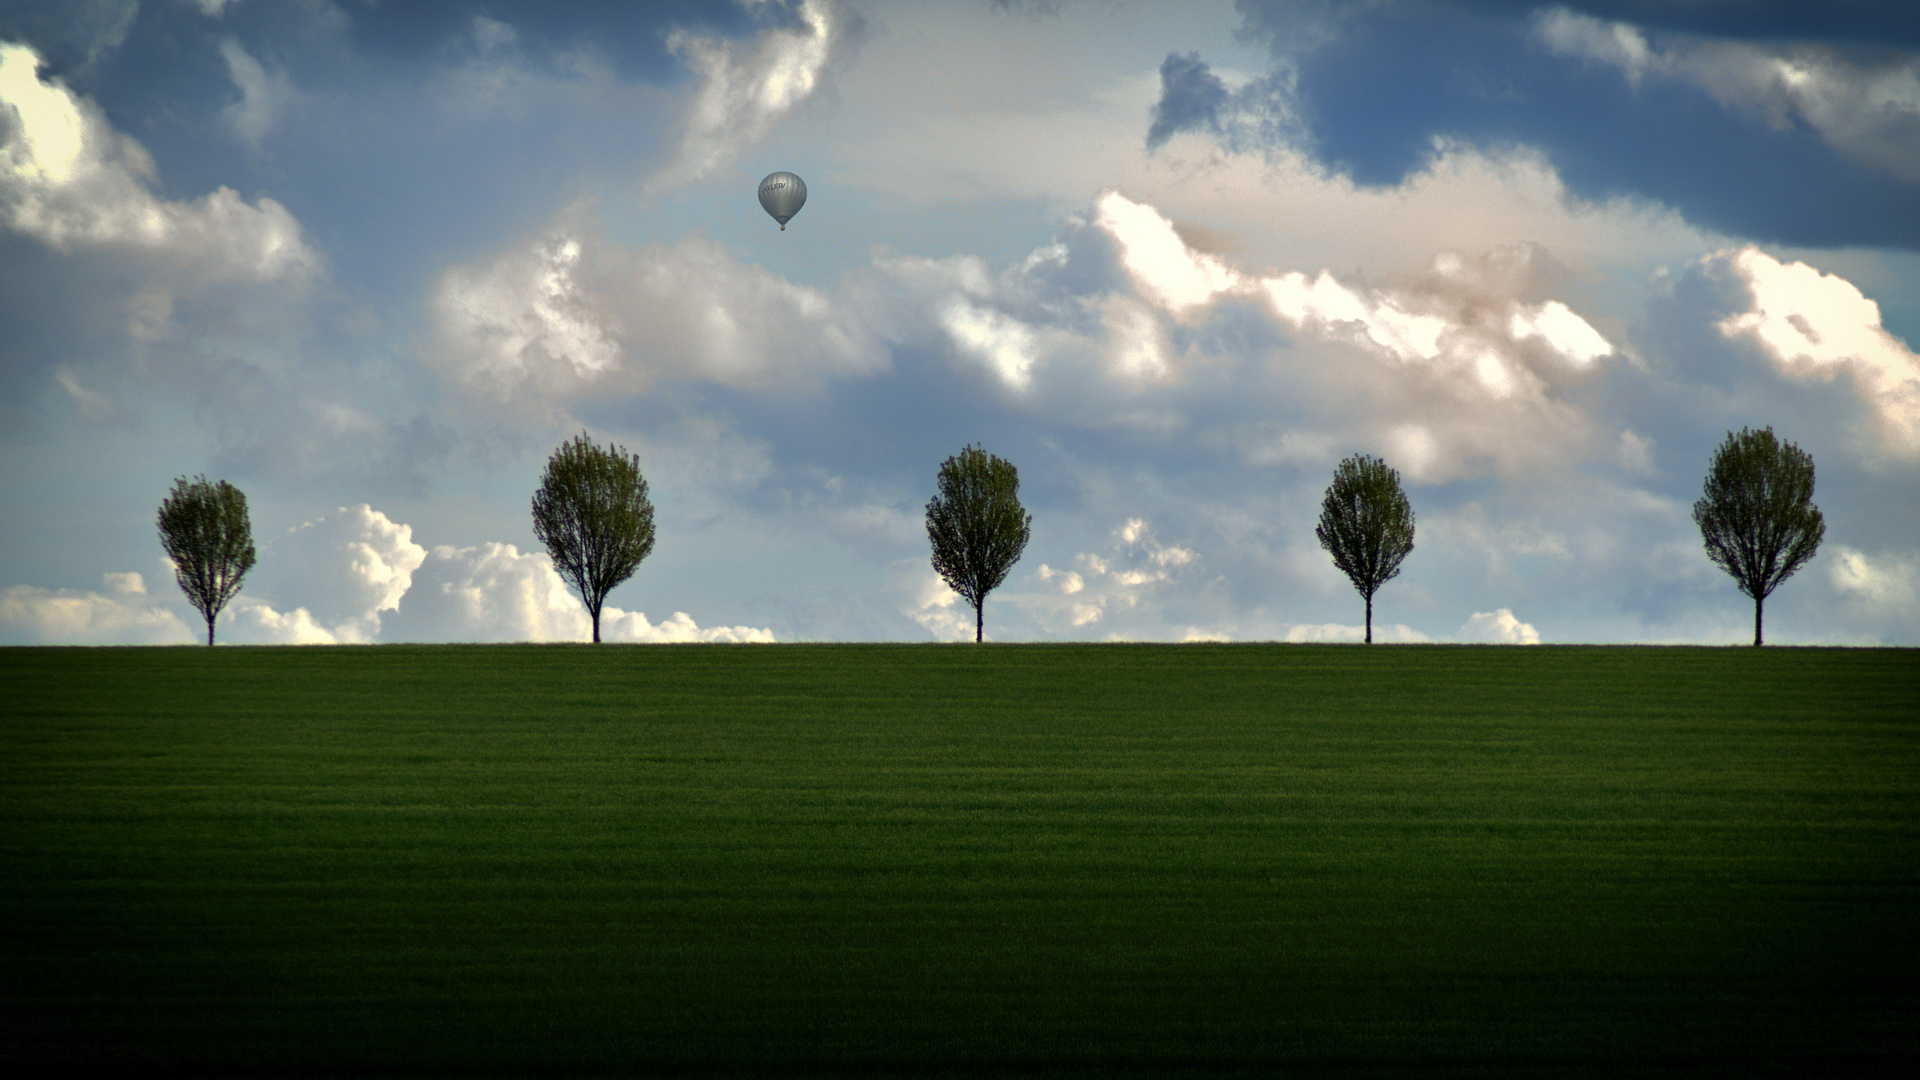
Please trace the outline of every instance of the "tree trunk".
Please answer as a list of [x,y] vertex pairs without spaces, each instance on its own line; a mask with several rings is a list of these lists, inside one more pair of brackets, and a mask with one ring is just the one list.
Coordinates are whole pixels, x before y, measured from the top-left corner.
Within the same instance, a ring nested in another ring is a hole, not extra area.
[[1365,643],[1371,645],[1371,594],[1366,595],[1366,622]]
[[591,609],[592,621],[592,641],[596,644],[600,643],[600,608],[596,606]]
[[1762,645],[1762,614],[1763,600],[1755,599],[1755,619],[1754,623],[1755,635],[1753,644],[1756,648]]
[[208,644],[210,648],[215,644],[215,614],[207,614]]
[[976,603],[976,643],[981,643],[983,640],[983,598],[982,601]]

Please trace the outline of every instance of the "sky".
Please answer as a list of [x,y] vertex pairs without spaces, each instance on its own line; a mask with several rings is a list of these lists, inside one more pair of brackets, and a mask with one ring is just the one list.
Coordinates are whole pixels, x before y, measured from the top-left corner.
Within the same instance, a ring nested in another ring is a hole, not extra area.
[[[553,450],[580,433],[639,455],[657,513],[654,552],[606,601],[607,641],[964,641],[973,613],[932,571],[923,517],[941,462],[972,443],[1016,465],[1032,540],[984,610],[989,641],[1358,641],[1365,608],[1314,536],[1321,500],[1341,459],[1368,453],[1397,470],[1417,517],[1414,551],[1374,599],[1374,638],[1385,642],[1749,643],[1753,605],[1706,556],[1691,514],[1714,449],[1736,430],[1767,427],[1813,456],[1825,543],[1765,606],[1768,643],[1920,645],[1920,9],[1906,2],[1741,0],[1075,2],[339,0],[0,0],[0,643],[188,644],[205,636],[157,541],[156,510],[177,477],[226,479],[247,494],[259,561],[218,625],[228,644],[587,640],[590,623],[532,535],[530,500]],[[784,232],[756,204],[759,178],[784,169],[804,177],[810,198]]]

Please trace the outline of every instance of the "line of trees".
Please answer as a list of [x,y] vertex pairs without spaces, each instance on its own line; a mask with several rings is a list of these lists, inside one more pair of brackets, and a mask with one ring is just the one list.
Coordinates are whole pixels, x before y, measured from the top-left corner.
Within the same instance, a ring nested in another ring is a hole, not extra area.
[[[1777,438],[1770,428],[1729,433],[1710,463],[1702,498],[1692,506],[1708,555],[1754,603],[1754,646],[1763,644],[1763,604],[1773,591],[1812,558],[1825,533],[1824,518],[1812,502],[1815,469],[1810,454]],[[535,536],[547,549],[557,572],[582,599],[592,619],[594,643],[600,642],[600,615],[609,591],[630,578],[654,547],[654,515],[638,456],[615,444],[602,449],[583,433],[553,452],[532,503]],[[1032,518],[1019,503],[1017,468],[971,443],[941,464],[936,479],[937,493],[925,509],[934,571],[975,610],[976,642],[983,642],[985,597],[1004,581],[1030,539]],[[1324,498],[1315,536],[1365,602],[1365,641],[1370,645],[1374,594],[1400,570],[1414,546],[1415,515],[1396,471],[1375,457],[1359,453],[1340,462]],[[235,596],[256,560],[244,494],[225,481],[209,482],[204,475],[190,482],[180,477],[158,511],[161,540],[181,588],[206,620],[209,646],[214,643],[216,615]]]

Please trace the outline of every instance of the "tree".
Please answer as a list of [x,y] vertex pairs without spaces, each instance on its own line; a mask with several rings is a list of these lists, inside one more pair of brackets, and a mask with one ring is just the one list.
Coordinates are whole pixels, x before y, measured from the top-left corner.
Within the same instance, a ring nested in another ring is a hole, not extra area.
[[983,606],[986,595],[1001,583],[1028,543],[1031,521],[1017,498],[1018,476],[1013,464],[971,445],[941,464],[937,481],[939,492],[926,506],[926,526],[932,549],[932,565],[946,583],[976,609],[976,643],[983,641]]
[[243,578],[256,562],[256,550],[252,541],[246,497],[228,482],[209,483],[203,474],[191,482],[181,476],[158,510],[158,529],[165,553],[173,563],[178,584],[206,621],[209,647],[214,644],[217,614],[241,588]]
[[1333,482],[1326,493],[1316,534],[1322,547],[1330,553],[1336,566],[1347,575],[1366,602],[1366,643],[1371,644],[1372,597],[1380,586],[1398,574],[1402,562],[1414,547],[1415,515],[1401,488],[1398,473],[1379,460],[1363,454],[1344,459],[1336,468]]
[[1762,611],[1765,598],[1813,556],[1826,531],[1822,514],[1811,502],[1816,474],[1811,456],[1792,444],[1778,441],[1770,427],[1757,432],[1744,428],[1736,435],[1731,432],[1715,453],[1705,481],[1703,497],[1693,506],[1693,517],[1700,528],[1708,557],[1734,578],[1741,592],[1754,599],[1754,646],[1762,645]]
[[623,446],[596,446],[583,434],[559,448],[549,459],[541,487],[531,500],[535,535],[546,547],[558,573],[578,592],[592,617],[594,643],[600,642],[600,616],[607,593],[630,577],[654,546],[653,509],[637,455],[629,456]]

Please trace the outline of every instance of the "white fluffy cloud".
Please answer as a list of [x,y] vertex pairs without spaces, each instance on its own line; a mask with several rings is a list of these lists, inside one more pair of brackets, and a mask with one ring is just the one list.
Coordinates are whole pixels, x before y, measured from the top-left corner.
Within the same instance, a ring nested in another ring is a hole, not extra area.
[[206,280],[268,281],[301,278],[314,268],[317,259],[303,241],[298,223],[279,203],[264,197],[251,206],[225,186],[190,204],[159,199],[148,188],[155,170],[151,159],[135,141],[113,131],[99,108],[58,82],[39,78],[40,57],[28,46],[0,43],[0,221],[58,250],[110,246],[164,253],[175,262],[173,269]]
[[1920,553],[1900,552],[1871,555],[1846,545],[1836,545],[1834,558],[1828,563],[1829,577],[1835,587],[1850,598],[1890,612],[1903,614],[1909,619],[1920,618]]
[[696,378],[753,389],[806,387],[823,378],[865,375],[884,369],[888,359],[861,319],[837,298],[736,260],[722,245],[697,238],[633,251],[586,243],[563,230],[530,245],[512,249],[481,265],[452,267],[443,274],[434,299],[438,361],[460,384],[507,401],[557,403],[584,393],[629,395],[662,378]]
[[19,644],[182,644],[196,641],[196,632],[180,616],[149,597],[143,577],[137,572],[102,574],[103,591],[50,590],[20,584],[0,590],[0,639]]
[[1350,342],[1402,361],[1464,367],[1497,397],[1511,396],[1522,368],[1513,353],[1528,340],[1539,340],[1554,358],[1581,367],[1616,351],[1609,341],[1560,300],[1529,304],[1514,298],[1488,295],[1488,275],[1455,253],[1440,254],[1427,281],[1400,289],[1345,285],[1324,269],[1312,278],[1299,271],[1265,277],[1241,274],[1215,256],[1193,250],[1164,215],[1110,191],[1097,204],[1097,223],[1117,240],[1125,269],[1172,313],[1182,315],[1222,295],[1251,294],[1264,296],[1273,311],[1290,325],[1324,338]]
[[[1155,607],[1156,594],[1174,583],[1194,583],[1203,571],[1199,554],[1191,548],[1158,540],[1149,521],[1132,516],[1111,532],[1108,548],[1098,553],[1075,553],[1068,568],[1055,568],[1043,562],[1029,577],[1037,587],[1019,596],[1018,602],[1045,631],[1080,636],[1124,638],[1138,634],[1140,625],[1126,616],[1144,607]],[[1222,636],[1191,628],[1188,635]]]
[[579,279],[581,243],[569,235],[554,235],[526,248],[508,252],[483,267],[452,267],[441,277],[433,304],[443,359],[462,383],[505,398],[532,388],[552,396],[569,393],[615,366],[620,348],[597,317]]
[[412,540],[412,529],[366,504],[342,508],[294,527],[265,544],[243,597],[235,600],[236,641],[256,640],[280,643],[362,643],[380,640],[382,617],[395,611],[410,587],[412,574],[426,560],[426,549]]
[[1567,445],[1593,436],[1593,426],[1559,391],[1617,348],[1562,300],[1524,300],[1518,293],[1529,285],[1534,249],[1516,248],[1471,260],[1447,251],[1436,256],[1426,276],[1401,284],[1383,287],[1343,282],[1327,271],[1255,275],[1235,270],[1219,257],[1195,251],[1160,213],[1109,191],[1098,202],[1096,223],[1113,237],[1130,278],[1174,318],[1193,323],[1211,305],[1230,298],[1259,299],[1282,324],[1316,342],[1357,350],[1374,359],[1370,375],[1342,353],[1324,362],[1341,367],[1340,381],[1326,380],[1330,406],[1354,386],[1369,385],[1381,391],[1370,404],[1368,441],[1387,445],[1411,480],[1435,482],[1476,473],[1487,466],[1523,472],[1559,456]]
[[699,88],[688,107],[676,160],[655,179],[655,185],[690,182],[709,176],[732,161],[741,146],[760,141],[780,118],[814,93],[823,81],[836,50],[844,48],[848,17],[828,0],[803,0],[798,10],[802,27],[770,29],[751,42],[738,42],[676,30],[667,37],[667,47],[680,56],[699,81]]
[[1905,459],[1920,458],[1920,356],[1882,326],[1879,306],[1848,281],[1800,262],[1784,263],[1753,247],[1709,257],[1728,266],[1750,290],[1751,308],[1722,320],[1717,327],[1726,337],[1751,339],[1786,373],[1797,378],[1829,380],[1842,373],[1849,374],[1856,391],[1872,412],[1874,433],[1883,449]]
[[[515,545],[493,542],[467,547],[435,546],[412,576],[412,582],[384,639],[428,641],[590,641],[592,622],[583,604],[570,592],[544,553],[520,553]],[[772,642],[774,637],[770,630],[743,626],[700,628],[686,612],[678,612],[656,625],[643,614],[608,605],[602,609],[602,640],[641,642]]]
[[[1327,624],[1293,624],[1288,626],[1282,640],[1292,643],[1351,643],[1364,641],[1366,630],[1364,625]],[[1374,642],[1395,643],[1422,643],[1433,640],[1427,635],[1404,624],[1383,625],[1375,624],[1373,628]]]
[[1491,613],[1474,612],[1454,637],[1461,642],[1530,645],[1540,645],[1540,636],[1533,626],[1517,619],[1510,609],[1502,607]]
[[515,545],[491,542],[467,547],[435,546],[412,576],[411,587],[393,621],[389,640],[556,641],[590,637],[587,615],[578,600],[570,594],[544,554],[520,553]]
[[773,643],[777,640],[770,630],[743,626],[699,627],[688,613],[678,611],[658,624],[650,623],[642,612],[628,612],[609,606],[603,609],[602,632],[603,640],[643,643],[689,643],[712,642],[737,643]]
[[1781,129],[1801,122],[1815,129],[1834,148],[1857,161],[1909,181],[1920,180],[1920,61],[1910,59],[1877,67],[1848,62],[1826,50],[1782,45],[1725,42],[1676,37],[1655,45],[1633,24],[1605,21],[1559,8],[1539,13],[1534,18],[1534,36],[1552,52],[1615,67],[1634,85],[1655,77],[1692,82],[1726,107],[1750,113]]
[[1157,209],[1108,191],[1057,240],[998,274],[968,255],[937,259],[880,254],[832,291],[801,286],[699,237],[633,250],[581,240],[572,226],[482,264],[449,269],[435,297],[439,361],[456,382],[506,401],[557,409],[588,393],[597,402],[633,396],[660,379],[689,379],[760,391],[819,388],[825,380],[884,375],[900,349],[930,347],[984,372],[1032,410],[1087,424],[1183,425],[1156,397],[1223,359],[1195,339],[1231,308],[1258,310],[1305,346],[1272,358],[1273,370],[1246,369],[1247,392],[1317,400],[1321,416],[1344,420],[1341,441],[1384,447],[1411,480],[1434,482],[1497,471],[1531,472],[1598,438],[1617,442],[1572,403],[1566,389],[1592,376],[1617,347],[1564,300],[1528,297],[1545,257],[1531,247],[1505,249],[1472,258],[1443,252],[1421,277],[1388,286],[1344,282],[1327,271],[1253,275],[1190,246]]
[[[317,517],[263,543],[255,571],[220,616],[216,638],[220,643],[321,645],[397,641],[582,641],[591,639],[591,618],[542,553],[522,553],[509,543],[424,548],[412,540],[412,529],[363,503]],[[172,644],[204,639],[197,617],[178,594],[150,598],[140,573],[104,574],[103,591],[49,590],[19,584],[0,591],[0,640],[29,644]],[[773,631],[744,625],[703,627],[682,610],[654,623],[644,613],[608,605],[602,610],[602,640],[644,643],[775,641]],[[192,614],[193,626],[177,612]]]

